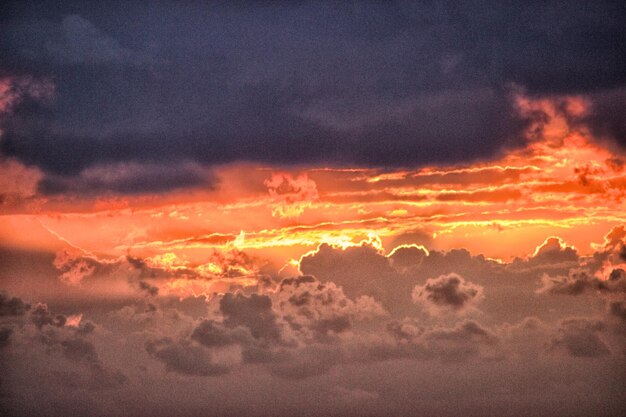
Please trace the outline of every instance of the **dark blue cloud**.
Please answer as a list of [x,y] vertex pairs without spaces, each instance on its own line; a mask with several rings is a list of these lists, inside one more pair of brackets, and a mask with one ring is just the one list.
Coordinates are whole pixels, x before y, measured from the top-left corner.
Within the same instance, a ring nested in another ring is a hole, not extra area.
[[281,164],[323,164],[397,167],[466,162],[493,157],[509,148],[523,145],[522,133],[528,122],[518,116],[511,101],[512,85],[533,95],[582,94],[599,101],[588,121],[595,132],[611,143],[625,144],[619,109],[623,107],[626,81],[625,54],[619,40],[624,39],[626,14],[620,2],[475,2],[385,2],[361,4],[310,3],[232,4],[109,2],[105,5],[81,2],[17,2],[4,6],[0,33],[1,75],[29,74],[53,79],[57,87],[56,101],[45,106],[23,101],[9,121],[4,121],[0,150],[57,176],[75,176],[92,165],[124,162],[149,163],[192,161],[205,165],[241,160]]

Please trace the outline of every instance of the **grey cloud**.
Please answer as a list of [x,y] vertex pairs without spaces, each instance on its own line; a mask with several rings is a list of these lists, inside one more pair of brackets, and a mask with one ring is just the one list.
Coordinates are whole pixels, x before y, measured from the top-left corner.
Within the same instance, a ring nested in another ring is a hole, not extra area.
[[474,321],[465,321],[450,329],[439,329],[435,328],[424,333],[422,337],[426,344],[431,355],[434,355],[444,360],[460,360],[475,356],[483,355],[484,358],[498,357],[497,352],[490,351],[499,343],[499,338],[491,331]]
[[609,276],[606,280],[600,279],[583,270],[573,270],[569,272],[569,275],[552,277],[546,274],[542,275],[542,287],[537,291],[540,293],[573,295],[579,295],[589,291],[595,291],[607,293],[622,293],[626,292],[626,274],[623,269],[613,269]]
[[466,280],[457,274],[448,274],[432,279],[427,280],[423,286],[417,286],[413,289],[412,296],[414,302],[427,306],[430,305],[437,307],[448,307],[454,310],[461,310],[480,301],[483,295],[483,288]]
[[269,369],[273,374],[282,378],[298,380],[315,376],[327,373],[334,366],[342,361],[343,357],[343,353],[341,349],[336,346],[332,346],[316,344],[311,344],[295,351],[289,353],[279,361],[274,362],[269,364]]
[[549,237],[542,245],[538,247],[537,252],[528,260],[529,264],[535,265],[576,263],[578,260],[578,254],[575,249],[568,246],[562,247],[560,239],[555,237]]
[[154,296],[158,295],[159,291],[158,287],[153,286],[144,281],[139,281],[138,285],[140,289],[146,293],[146,295],[153,296]]
[[[347,298],[340,289],[332,283],[322,283],[311,277],[302,276],[283,280],[271,296],[260,295],[226,294],[219,300],[219,309],[224,318],[222,322],[211,319],[202,321],[191,333],[190,340],[199,343],[206,351],[199,350],[187,341],[171,342],[165,350],[169,356],[172,352],[189,351],[189,355],[208,355],[217,348],[239,346],[244,363],[260,363],[266,365],[271,372],[282,377],[299,379],[327,371],[341,355],[341,349],[335,336],[352,329],[354,321],[364,320],[384,313],[380,306],[366,297],[354,301]],[[182,366],[171,365],[173,369],[186,372]],[[325,352],[332,356],[326,357],[318,352]],[[152,354],[158,350],[151,346]]]
[[248,329],[243,327],[228,328],[221,323],[214,320],[203,320],[192,332],[191,339],[207,347],[222,346],[227,346],[239,343],[247,343],[251,341],[252,336]]
[[[45,303],[37,303],[33,308],[30,314],[30,323],[22,323],[9,329],[6,333],[2,327],[2,347],[7,347],[13,360],[26,361],[29,367],[37,367],[36,379],[44,385],[49,377],[55,378],[66,388],[73,390],[85,389],[91,391],[114,389],[127,382],[127,377],[120,371],[112,368],[103,362],[98,354],[98,350],[92,339],[95,326],[92,322],[85,320],[80,323],[78,327],[66,326],[66,316],[61,314],[53,314]],[[11,344],[9,344],[8,336],[11,336]],[[2,393],[6,392],[3,386]]]
[[580,318],[571,318],[563,321],[560,326],[558,335],[551,342],[550,349],[555,350],[563,350],[568,354],[575,357],[600,357],[611,353],[608,347],[599,335],[605,328],[605,324],[600,321]]
[[99,165],[88,167],[75,176],[49,174],[38,185],[39,191],[44,195],[71,194],[90,195],[106,193],[130,195],[204,186],[208,191],[216,186],[216,179],[211,171],[195,163],[179,162],[175,164],[158,164],[120,163]]
[[343,250],[326,244],[321,244],[317,251],[301,258],[300,263],[300,271],[304,274],[314,275],[318,280],[332,282],[341,287],[347,297],[354,298],[364,295],[369,295],[381,302],[386,309],[402,309],[411,303],[410,296],[413,286],[411,282],[398,274],[388,259],[373,247],[368,245],[347,248]]
[[[600,294],[617,295],[623,292],[624,281],[621,277],[619,252],[624,236],[619,227],[614,230],[609,243],[590,256],[581,256],[572,248],[564,245],[557,239],[549,239],[542,245],[534,256],[514,259],[508,262],[498,262],[479,255],[473,255],[465,249],[455,249],[448,251],[430,250],[427,254],[415,246],[403,247],[386,255],[367,245],[343,249],[323,244],[317,250],[302,257],[300,261],[301,273],[312,275],[322,281],[332,281],[342,288],[347,296],[354,298],[363,295],[369,295],[382,304],[386,310],[396,317],[416,315],[416,308],[411,298],[412,292],[416,286],[423,288],[428,279],[453,274],[471,278],[471,284],[484,288],[488,295],[481,301],[480,310],[486,319],[495,323],[504,320],[511,322],[519,321],[528,315],[528,306],[533,305],[535,315],[543,319],[550,317],[555,306],[566,316],[586,314],[586,309],[579,301],[562,297],[556,300],[552,297],[542,297],[538,293],[570,293],[578,291],[596,291]],[[611,274],[604,279],[598,279],[594,276],[603,272],[607,265],[615,265]],[[475,302],[483,298],[478,296],[470,299]],[[584,270],[586,274],[577,274],[578,270]],[[544,285],[538,292],[538,284]]]
[[437,360],[442,362],[455,361],[488,360],[504,358],[505,352],[503,348],[499,334],[472,320],[465,320],[457,323],[452,326],[445,326],[420,323],[407,318],[401,321],[395,320],[388,323],[386,327],[387,333],[393,337],[394,343],[382,342],[374,343],[370,346],[366,346],[359,349],[360,360],[369,361],[375,361],[405,358],[421,360]]
[[331,341],[338,335],[351,330],[356,322],[384,316],[386,312],[374,298],[366,296],[361,296],[354,299],[347,298],[341,287],[332,282],[323,283],[310,276],[300,276],[300,277],[284,279],[278,286],[278,290],[273,296],[279,313],[299,339],[324,343]]
[[54,314],[49,310],[47,305],[43,303],[37,303],[33,309],[30,317],[32,322],[40,329],[44,326],[49,325],[57,327],[61,327],[65,325],[67,319],[65,315],[59,314]]
[[396,269],[405,268],[410,268],[420,264],[424,258],[428,255],[427,251],[422,247],[414,245],[407,245],[403,246],[400,246],[394,249],[388,256],[392,264]]
[[94,363],[90,367],[91,374],[89,379],[88,388],[92,390],[108,390],[117,388],[127,383],[128,379],[125,374],[118,370],[112,370],[98,363]]
[[213,358],[210,351],[199,346],[183,342],[176,342],[168,338],[156,340],[146,343],[146,348],[147,352],[163,362],[166,366],[166,370],[175,371],[184,374],[202,376],[215,376],[222,375],[230,371],[230,367],[214,362]]
[[25,314],[30,308],[29,304],[23,302],[20,298],[14,297],[9,298],[9,297],[6,293],[0,292],[0,317],[7,316],[21,316]]
[[342,287],[346,295],[353,298],[362,295],[368,295],[379,301],[390,313],[398,315],[414,314],[415,307],[411,296],[416,285],[424,285],[427,278],[456,273],[474,277],[481,280],[477,285],[491,285],[505,282],[494,277],[505,274],[504,266],[488,260],[481,256],[472,256],[467,250],[457,249],[447,252],[431,251],[427,254],[417,247],[408,247],[397,250],[386,256],[368,245],[343,249],[332,247],[328,245],[321,245],[316,252],[303,257],[300,262],[300,269],[303,273],[313,275],[323,281],[331,281]]
[[276,321],[276,317],[272,307],[272,301],[269,296],[253,294],[249,296],[238,294],[227,293],[220,301],[220,310],[224,316],[224,325],[233,328],[239,326],[247,327],[255,338],[280,339],[280,329]]
[[9,327],[3,327],[0,327],[0,348],[7,346],[9,344],[11,335],[13,333],[13,329]]
[[86,320],[81,320],[78,327],[77,326],[76,332],[81,335],[86,335],[91,333],[95,330],[96,326],[93,322]]
[[85,361],[93,363],[97,363],[99,359],[93,344],[80,338],[63,340],[60,345],[63,347],[63,354],[68,360],[75,361]]
[[[302,269],[317,276],[292,277],[237,294],[181,301],[161,293],[148,299],[132,292],[133,300],[86,301],[83,306],[90,309],[78,327],[55,327],[57,311],[68,315],[84,311],[74,302],[48,297],[49,308],[34,306],[38,320],[31,323],[28,311],[21,316],[3,316],[0,331],[2,350],[3,384],[0,388],[0,406],[10,409],[9,415],[34,414],[43,407],[53,416],[75,415],[201,415],[212,409],[222,415],[248,415],[252,406],[272,415],[342,414],[342,410],[358,415],[414,414],[417,409],[437,415],[457,415],[460,410],[470,415],[554,415],[553,401],[560,398],[559,411],[574,415],[588,415],[601,408],[608,415],[621,415],[623,329],[622,274],[617,268],[623,235],[618,230],[594,256],[572,256],[561,249],[535,264],[531,257],[500,263],[461,250],[424,252],[416,247],[405,252],[386,255],[369,246],[343,249],[328,246],[303,258]],[[411,288],[425,286],[431,277],[447,276],[453,272],[471,281],[460,281],[455,289],[462,292],[463,283],[482,287],[487,295],[473,321],[457,316],[425,316],[411,302]],[[601,284],[612,290],[586,286],[584,291],[605,294],[597,299],[546,296],[535,293],[542,274],[568,278],[572,263],[589,269],[585,283],[605,264],[618,271]],[[357,408],[337,408],[336,394],[325,392],[339,385],[379,394],[379,399]],[[165,275],[136,258],[119,260],[133,276],[133,288],[142,280],[151,285]],[[116,269],[97,269],[73,290],[89,292],[89,281],[114,279]],[[390,317],[383,314],[378,297],[371,294],[387,294],[414,309],[400,310],[390,303]],[[40,281],[25,272],[26,283]],[[586,395],[594,389],[603,393],[598,397]],[[54,257],[47,257],[42,262],[49,265]]]
[[406,319],[402,321],[395,320],[390,322],[386,324],[386,331],[393,336],[396,340],[410,340],[424,333],[424,326],[418,326],[410,320]]
[[626,301],[616,301],[610,303],[609,308],[610,314],[626,322]]

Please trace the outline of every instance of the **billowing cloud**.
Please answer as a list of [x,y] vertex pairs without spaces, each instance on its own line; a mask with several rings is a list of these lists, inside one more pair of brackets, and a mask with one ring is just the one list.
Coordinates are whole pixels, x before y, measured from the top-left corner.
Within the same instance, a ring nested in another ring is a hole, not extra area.
[[440,309],[451,309],[455,311],[460,311],[474,305],[482,299],[483,295],[483,288],[466,280],[457,274],[453,274],[443,275],[437,278],[427,280],[423,286],[417,286],[413,289],[412,298],[415,303],[423,305],[427,309],[431,308],[435,310]]
[[557,294],[578,295],[588,291],[595,291],[610,293],[622,293],[626,292],[626,272],[622,269],[614,269],[607,279],[600,279],[589,274],[589,272],[582,270],[571,270],[569,275],[552,277],[544,273],[542,279],[542,286],[537,292],[544,293]]
[[278,339],[280,336],[280,331],[276,321],[276,317],[272,309],[272,302],[271,298],[265,295],[261,295],[253,294],[248,297],[241,294],[234,294],[227,293],[220,301],[220,311],[225,316],[224,324],[229,327],[246,326],[255,338]]
[[559,237],[549,237],[540,245],[536,249],[532,256],[533,263],[542,264],[553,264],[561,262],[565,263],[568,262],[576,262],[578,258],[578,255],[575,249],[567,246]]
[[166,369],[188,375],[209,376],[214,376],[221,375],[230,371],[230,367],[225,363],[221,363],[215,359],[213,352],[207,350],[195,345],[184,343],[177,343],[168,338],[149,342],[146,346],[146,351],[166,364]]
[[31,321],[40,329],[45,326],[49,325],[57,327],[63,327],[65,324],[67,319],[65,315],[59,314],[55,314],[51,313],[46,304],[42,303],[38,303],[33,309],[31,313]]
[[601,332],[605,329],[605,325],[601,322],[587,319],[567,319],[562,322],[558,334],[553,340],[551,344],[551,349],[558,350],[563,350],[568,354],[577,357],[596,357],[610,354],[610,350],[600,337]]
[[26,303],[21,299],[17,297],[9,297],[6,293],[0,292],[0,317],[7,316],[21,316],[25,314],[29,309],[30,305]]
[[[608,307],[580,301],[580,297],[551,298],[535,292],[543,271],[568,271],[571,262],[597,267],[593,257],[564,257],[561,248],[540,263],[534,263],[535,256],[515,259],[509,263],[490,261],[461,250],[442,252],[406,245],[387,255],[380,249],[366,244],[342,248],[328,245],[302,259],[313,261],[300,263],[348,285],[350,297],[339,283],[307,275],[285,278],[271,277],[265,284],[203,298],[192,310],[189,300],[176,299],[158,290],[147,296],[154,284],[160,285],[178,271],[191,271],[191,266],[173,258],[168,272],[163,261],[150,267],[151,259],[121,258],[111,267],[94,257],[96,276],[85,276],[73,290],[86,292],[91,279],[110,281],[119,273],[134,292],[134,299],[105,302],[89,312],[53,313],[45,304],[37,304],[32,313],[20,308],[22,315],[11,315],[13,321],[29,314],[26,322],[15,321],[2,325],[3,351],[16,357],[18,365],[27,351],[41,359],[52,354],[72,370],[58,370],[51,364],[42,365],[43,379],[50,378],[69,392],[104,392],[117,398],[123,390],[139,389],[136,381],[150,381],[152,387],[163,379],[187,387],[204,377],[209,385],[238,379],[251,372],[273,384],[317,387],[320,381],[342,379],[351,384],[380,367],[417,367],[421,369],[464,369],[473,378],[486,371],[501,373],[500,366],[531,382],[539,360],[544,371],[574,360],[572,374],[584,384],[599,376],[585,367],[583,360],[594,357],[601,368],[615,361],[624,338],[619,326],[620,306],[616,300]],[[357,280],[399,280],[406,284],[405,296],[411,304],[411,290],[416,287],[419,304],[446,310],[471,312],[483,295],[506,294],[508,302],[504,308],[489,296],[482,300],[481,312],[467,317],[456,315],[422,315],[419,309],[387,310],[368,289],[358,292]],[[353,393],[366,397],[367,410],[386,398],[380,384],[392,383],[381,376],[364,385],[362,391],[376,394]],[[503,308],[529,312],[516,305],[533,303],[538,316],[506,322]],[[6,296],[2,304],[25,305]],[[26,340],[38,342],[20,354]],[[360,264],[360,269],[354,275],[342,276]],[[354,407],[347,399],[340,407]],[[562,310],[554,317],[553,312],[556,305]],[[573,319],[568,312],[584,314]],[[461,273],[446,272],[453,267]],[[604,384],[612,384],[605,375]],[[382,270],[386,275],[375,278]]]
[[332,282],[323,283],[311,276],[302,276],[282,280],[274,296],[283,317],[292,331],[297,335],[298,339],[313,340],[319,342],[323,342],[334,336],[352,329],[355,321],[361,321],[385,316],[386,312],[383,308],[374,298],[364,295],[352,300],[345,295],[342,289]]
[[248,328],[242,327],[226,327],[223,323],[213,320],[203,320],[193,331],[191,338],[202,345],[210,347],[221,346],[227,346],[239,343],[245,343],[253,337]]

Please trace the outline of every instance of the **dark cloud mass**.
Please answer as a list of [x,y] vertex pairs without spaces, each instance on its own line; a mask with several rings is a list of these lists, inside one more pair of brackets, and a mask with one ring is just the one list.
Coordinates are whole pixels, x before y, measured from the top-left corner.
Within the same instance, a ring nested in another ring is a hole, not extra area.
[[588,291],[596,291],[622,294],[626,293],[626,272],[620,268],[612,270],[607,279],[600,279],[589,274],[589,272],[583,270],[575,271],[577,270],[570,271],[569,276],[563,276],[551,277],[545,274],[542,279],[543,285],[539,292],[546,292],[554,294],[559,294],[578,295]]
[[562,348],[570,355],[578,357],[595,357],[609,354],[610,352],[608,348],[599,335],[604,329],[604,325],[602,322],[585,319],[569,319],[562,322],[558,335],[552,342],[551,349],[558,349]]
[[[52,80],[57,89],[53,102],[45,104],[23,99],[10,120],[3,121],[2,152],[43,168],[49,175],[42,185],[46,192],[72,191],[83,192],[91,187],[125,193],[175,188],[183,181],[203,182],[198,170],[164,171],[167,180],[152,177],[154,164],[185,161],[207,165],[238,160],[285,164],[317,163],[358,165],[401,166],[463,162],[492,157],[506,147],[521,145],[528,121],[516,114],[511,94],[521,89],[538,96],[584,94],[596,105],[586,121],[603,140],[624,145],[623,125],[625,57],[619,41],[623,39],[625,12],[619,1],[586,2],[583,6],[571,3],[459,2],[414,3],[398,1],[358,5],[329,2],[284,4],[188,4],[107,2],[106,6],[79,2],[10,2],[4,5],[0,33],[1,74],[6,76],[29,75]],[[135,165],[137,184],[116,178],[99,181],[93,170],[122,163]]]
[[30,305],[25,303],[22,299],[15,297],[10,297],[6,294],[0,292],[0,317],[5,316],[20,316],[24,315],[26,311],[30,308]]
[[430,279],[422,286],[416,286],[413,290],[412,296],[415,303],[426,304],[431,304],[436,307],[449,307],[455,310],[459,310],[479,300],[482,296],[483,288],[470,282],[466,282],[461,276],[451,273],[434,279]]
[[256,338],[278,339],[279,335],[279,330],[276,324],[276,320],[272,308],[272,301],[268,296],[253,294],[249,297],[239,294],[234,295],[229,293],[220,300],[220,309],[225,317],[224,324],[229,327],[244,326],[250,329],[251,334]]
[[64,315],[60,314],[54,315],[56,314],[51,313],[47,305],[43,303],[38,303],[33,309],[31,313],[31,319],[34,324],[40,329],[45,326],[49,325],[57,327],[63,327],[65,324],[67,319]]
[[[407,244],[387,254],[368,244],[343,248],[324,244],[302,258],[299,269],[308,274],[281,279],[277,270],[258,286],[231,289],[222,294],[181,299],[166,295],[164,283],[182,273],[149,267],[146,260],[129,256],[111,260],[65,252],[35,259],[52,270],[56,285],[87,297],[102,297],[95,281],[110,285],[126,285],[133,296],[125,299],[107,298],[81,304],[49,296],[49,304],[2,293],[0,300],[0,364],[3,368],[0,404],[11,415],[37,415],[36,408],[51,416],[76,415],[184,416],[197,415],[403,415],[427,408],[432,415],[490,415],[495,408],[498,415],[555,415],[554,400],[573,417],[593,414],[601,405],[603,416],[621,416],[621,393],[625,338],[622,258],[623,228],[615,227],[593,255],[584,256],[556,239],[547,239],[533,255],[500,263],[461,249],[438,251]],[[457,402],[453,410],[442,407],[441,400]],[[38,393],[35,402],[24,402],[30,392]],[[598,398],[588,394],[602,390]],[[186,275],[185,280],[204,279]]]

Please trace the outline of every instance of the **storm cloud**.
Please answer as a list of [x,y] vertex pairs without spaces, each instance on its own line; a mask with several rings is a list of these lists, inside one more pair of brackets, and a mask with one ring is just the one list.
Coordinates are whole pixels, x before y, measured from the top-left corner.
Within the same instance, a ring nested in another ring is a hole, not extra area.
[[[10,120],[3,121],[2,153],[43,169],[48,175],[41,189],[46,192],[86,191],[93,171],[120,164],[158,164],[164,161],[210,165],[241,160],[279,164],[363,165],[389,167],[468,162],[494,157],[509,148],[523,145],[531,116],[518,114],[513,97],[519,90],[535,96],[585,95],[595,106],[585,121],[601,139],[623,147],[623,128],[620,124],[619,109],[624,107],[624,53],[617,40],[624,37],[624,11],[619,2],[603,1],[580,6],[548,2],[522,4],[478,2],[422,4],[407,2],[383,2],[364,5],[339,5],[332,3],[201,5],[109,3],[105,6],[68,2],[50,7],[17,2],[4,6],[0,48],[3,59],[1,73],[7,76],[29,75],[51,80],[57,88],[53,103],[21,100]],[[182,180],[193,183],[212,182],[198,176],[198,171],[163,171],[169,179],[149,179],[151,171],[122,186],[115,178],[95,182],[93,187],[126,193],[177,188]]]

